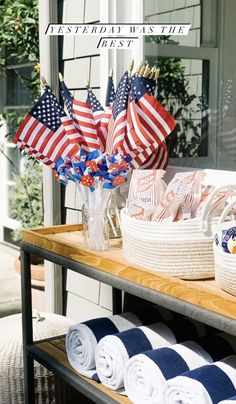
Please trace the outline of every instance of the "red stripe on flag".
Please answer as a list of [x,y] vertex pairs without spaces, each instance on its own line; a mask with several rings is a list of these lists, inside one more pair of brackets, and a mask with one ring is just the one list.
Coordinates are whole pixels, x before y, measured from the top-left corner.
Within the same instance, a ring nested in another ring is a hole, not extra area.
[[13,140],[13,143],[17,143],[24,128],[28,122],[31,118],[31,115],[29,114],[28,113],[21,123],[17,131]]
[[[168,125],[169,129],[168,134],[172,132],[174,129],[176,125],[176,123],[174,119],[171,115],[160,103],[157,99],[150,95],[146,94],[139,100],[142,104],[142,108],[147,114],[152,119],[157,123],[161,122],[157,116],[158,113],[159,114],[165,123]],[[149,103],[150,109],[144,104],[144,103],[144,99],[148,105]],[[165,130],[164,126],[162,125],[164,130]],[[157,114],[155,114],[156,111]]]

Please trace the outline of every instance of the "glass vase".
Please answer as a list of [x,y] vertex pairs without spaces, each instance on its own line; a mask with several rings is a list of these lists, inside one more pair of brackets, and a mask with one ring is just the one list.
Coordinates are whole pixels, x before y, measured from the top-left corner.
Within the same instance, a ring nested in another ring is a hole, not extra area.
[[87,249],[94,250],[99,250],[101,251],[109,249],[109,225],[107,213],[107,209],[101,210],[91,209],[87,209],[83,205],[82,212],[82,220],[83,226],[84,242]]

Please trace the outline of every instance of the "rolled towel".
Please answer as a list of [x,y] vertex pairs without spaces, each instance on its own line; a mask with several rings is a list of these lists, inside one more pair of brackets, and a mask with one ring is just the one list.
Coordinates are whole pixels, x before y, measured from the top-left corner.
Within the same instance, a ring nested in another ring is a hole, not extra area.
[[164,390],[165,404],[216,404],[225,399],[234,395],[235,395],[236,383],[236,356],[234,355],[226,358],[221,361],[218,361],[213,364],[206,365],[184,373],[167,381]]
[[135,326],[140,326],[144,324],[149,324],[153,322],[162,320],[162,317],[155,306],[151,306],[146,308],[144,313],[140,311],[139,313],[125,313],[121,315],[114,315],[114,316],[98,318],[74,325],[69,328],[66,338],[66,348],[68,360],[73,368],[78,372],[90,378],[96,377],[93,375],[96,373],[95,368],[95,349],[100,339],[107,335],[114,334],[134,327]]
[[95,355],[96,369],[100,381],[106,386],[113,390],[117,390],[123,388],[124,384],[124,364],[133,356],[148,350],[171,345],[176,343],[176,339],[174,334],[168,326],[162,323],[157,323],[150,326],[143,326],[135,328],[113,335],[107,336],[101,339],[97,346]]
[[125,365],[124,380],[124,385],[126,393],[131,401],[136,404],[164,404],[164,399],[163,388],[165,381],[183,373],[209,363],[212,363],[212,358],[200,345],[192,341],[188,341],[183,343],[145,352],[141,354],[133,356]]
[[219,402],[219,404],[233,404],[235,402],[236,404],[236,395],[234,396],[229,398],[225,400]]
[[236,353],[236,341],[235,337],[222,333],[218,334],[212,335],[199,338],[197,342],[190,341],[168,347],[150,351],[134,356],[127,362],[125,367],[124,382],[125,390],[131,401],[138,404],[164,402],[164,399],[162,394],[164,381],[179,375],[184,372],[194,369],[205,364],[220,360],[232,354]]
[[174,319],[166,322],[164,323],[170,327],[175,336],[178,343],[180,343],[187,340],[196,340],[203,335],[205,335],[204,332],[204,327],[199,323],[193,320],[192,320],[185,318],[177,318],[179,319]]
[[200,338],[196,341],[200,344],[203,349],[208,352],[212,358],[213,362],[221,360],[224,358],[234,354],[236,354],[236,340],[235,336],[230,335],[223,333],[219,333],[217,334],[211,335]]

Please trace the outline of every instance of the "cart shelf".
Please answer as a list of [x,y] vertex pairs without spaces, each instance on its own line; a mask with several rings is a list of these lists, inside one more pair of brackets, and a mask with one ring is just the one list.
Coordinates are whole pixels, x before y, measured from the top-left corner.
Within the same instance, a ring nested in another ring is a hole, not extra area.
[[33,393],[31,372],[33,365],[32,357],[46,366],[78,390],[97,402],[110,402],[129,403],[128,399],[118,395],[97,383],[80,376],[72,370],[66,358],[64,342],[63,338],[52,339],[48,341],[33,343],[31,318],[32,314],[30,284],[30,254],[34,254],[79,273],[110,285],[118,290],[122,290],[131,294],[212,326],[236,336],[236,298],[218,288],[213,279],[197,281],[190,281],[182,280],[159,273],[155,273],[145,270],[141,267],[130,264],[122,257],[121,240],[113,240],[110,250],[102,252],[98,251],[90,251],[83,246],[82,225],[65,225],[24,231],[22,245],[22,287],[23,321],[23,343],[24,349],[26,398],[28,403],[33,404]]

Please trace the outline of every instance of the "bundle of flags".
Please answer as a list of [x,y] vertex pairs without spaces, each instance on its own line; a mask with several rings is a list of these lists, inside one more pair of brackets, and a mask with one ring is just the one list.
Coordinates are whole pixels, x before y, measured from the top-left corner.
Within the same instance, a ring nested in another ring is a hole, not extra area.
[[154,95],[158,73],[157,69],[142,64],[132,76],[131,69],[123,74],[115,92],[113,80],[111,71],[108,80],[105,107],[102,106],[91,88],[87,84],[87,101],[76,100],[67,87],[61,74],[59,74],[60,82],[60,95],[64,102],[64,108],[60,104],[49,86],[44,81],[44,92],[38,102],[26,116],[16,134],[14,141],[17,146],[45,164],[56,170],[59,161],[64,161],[76,157],[81,149],[85,155],[97,150],[101,154],[106,153],[113,155],[118,154],[128,158],[132,168],[157,169],[165,169],[168,162],[168,154],[165,139],[173,130],[176,123],[169,113],[157,100]]

